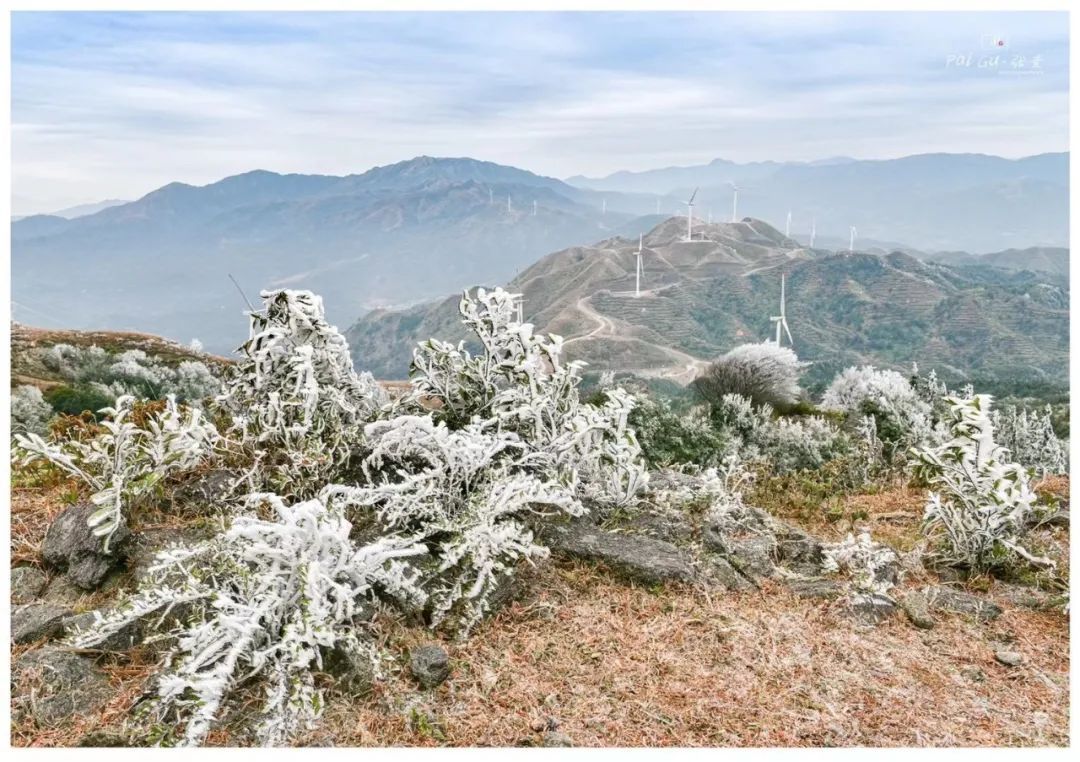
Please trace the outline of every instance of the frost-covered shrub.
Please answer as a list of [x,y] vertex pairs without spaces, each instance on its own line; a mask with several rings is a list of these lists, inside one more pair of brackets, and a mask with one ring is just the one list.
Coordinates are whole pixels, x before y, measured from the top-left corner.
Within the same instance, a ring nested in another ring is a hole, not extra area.
[[1068,472],[1068,451],[1066,445],[1055,434],[1052,424],[1052,409],[1047,405],[1044,412],[1036,410],[1029,411],[1015,407],[1006,408],[1004,412],[997,410],[991,411],[991,420],[998,440],[1017,462],[1041,474],[1063,474]]
[[456,431],[428,416],[402,416],[368,425],[365,433],[372,450],[363,463],[367,484],[361,487],[328,486],[322,494],[327,503],[342,510],[373,509],[385,528],[429,539],[437,570],[428,591],[433,603],[432,625],[440,624],[456,606],[460,615],[460,629],[464,633],[489,610],[490,601],[504,575],[511,572],[519,560],[546,556],[546,549],[534,543],[533,534],[521,520],[528,514],[566,513],[578,516],[586,511],[565,484],[536,477],[528,446],[513,432],[498,432],[495,426],[477,421]]
[[69,640],[76,647],[92,647],[132,622],[182,606],[189,610],[188,624],[178,624],[166,671],[157,678],[156,709],[158,722],[168,722],[178,714],[185,725],[182,744],[199,745],[221,714],[229,691],[255,676],[266,682],[258,734],[262,745],[279,745],[320,716],[324,701],[312,673],[321,669],[324,652],[339,647],[369,658],[377,671],[381,656],[375,639],[363,637],[363,626],[355,621],[363,605],[374,601],[375,593],[411,600],[424,599],[403,559],[423,554],[425,547],[404,536],[386,536],[361,547],[349,541],[350,523],[317,500],[288,505],[275,495],[251,495],[249,508],[266,505],[275,513],[274,521],[240,515],[225,533],[207,543],[160,552],[149,571],[149,580],[138,592]]
[[852,443],[848,436],[829,421],[818,416],[807,416],[795,418],[780,418],[757,430],[751,442],[759,457],[768,461],[775,473],[782,474],[797,471],[821,468],[827,462],[852,452]]
[[439,400],[433,415],[453,429],[469,425],[476,417],[492,423],[501,432],[514,432],[524,444],[534,468],[555,476],[580,494],[601,503],[627,503],[644,485],[647,478],[636,436],[627,423],[634,399],[620,388],[603,388],[601,405],[582,402],[579,395],[581,362],[563,362],[561,336],[534,334],[532,325],[515,321],[515,296],[499,289],[490,292],[478,288],[475,299],[465,292],[458,306],[464,325],[475,334],[484,351],[474,356],[464,348],[464,341],[455,346],[432,338],[414,351],[411,404],[419,408],[424,400]]
[[714,403],[727,394],[737,394],[747,398],[756,406],[767,404],[779,409],[785,409],[794,405],[800,396],[799,377],[809,363],[799,361],[792,348],[779,346],[771,342],[740,345],[719,358],[700,376],[694,380],[693,386],[706,402]]
[[708,417],[693,409],[685,412],[677,412],[668,400],[658,399],[648,394],[640,394],[635,397],[635,403],[628,421],[635,432],[645,460],[652,468],[662,468],[679,464],[692,464],[702,467],[716,466],[736,447],[732,439],[723,430],[713,427]]
[[907,378],[892,370],[878,370],[871,366],[848,367],[834,379],[823,396],[822,405],[824,409],[842,412],[854,417],[872,416],[875,421],[877,436],[887,449],[887,457],[891,458],[894,453],[905,452],[912,447],[927,443],[931,428],[931,406],[921,398]]
[[42,363],[49,369],[66,379],[77,393],[108,399],[110,405],[121,396],[129,395],[141,399],[161,399],[171,395],[182,401],[194,404],[219,393],[221,389],[220,381],[204,363],[196,361],[184,361],[177,367],[173,367],[141,350],[133,349],[114,355],[97,346],[79,347],[66,344],[56,344],[41,355]]
[[363,428],[387,402],[386,394],[368,373],[355,373],[346,341],[336,328],[326,322],[321,298],[308,291],[263,291],[264,310],[251,313],[251,337],[240,349],[244,357],[231,372],[226,391],[216,403],[231,416],[234,433],[256,453],[262,484],[281,494],[310,497],[317,493],[327,479],[349,461],[354,448],[361,444]]
[[24,434],[31,433],[44,436],[48,431],[48,424],[54,414],[52,406],[46,402],[40,390],[36,387],[28,385],[18,386],[12,393],[10,406],[12,434]]
[[946,562],[975,569],[986,569],[999,565],[1015,554],[1037,565],[1051,565],[1047,559],[1034,557],[1020,544],[1037,497],[1030,487],[1028,473],[1021,465],[1007,461],[1008,453],[995,443],[990,415],[991,398],[987,395],[977,395],[969,399],[949,398],[951,439],[940,446],[913,450],[917,475],[931,485],[923,521],[924,533],[940,541],[940,554]]
[[100,411],[106,418],[100,424],[103,433],[86,443],[73,439],[50,443],[37,434],[16,435],[14,454],[23,464],[38,460],[47,460],[86,483],[93,491],[90,500],[97,508],[88,521],[96,536],[102,537],[104,551],[108,553],[110,540],[125,519],[125,507],[150,490],[168,475],[191,468],[209,459],[219,438],[215,427],[204,419],[198,409],[182,408],[170,396],[163,411],[149,416],[144,427],[137,426],[131,421],[135,400],[130,395],[119,398],[116,408],[106,408]]
[[895,552],[887,546],[873,541],[869,533],[863,531],[857,538],[850,534],[843,541],[825,545],[823,549],[824,560],[823,567],[826,572],[846,575],[850,590],[850,595],[855,598],[870,596],[887,596],[894,584],[892,575],[887,572],[888,568],[897,564],[898,558]]

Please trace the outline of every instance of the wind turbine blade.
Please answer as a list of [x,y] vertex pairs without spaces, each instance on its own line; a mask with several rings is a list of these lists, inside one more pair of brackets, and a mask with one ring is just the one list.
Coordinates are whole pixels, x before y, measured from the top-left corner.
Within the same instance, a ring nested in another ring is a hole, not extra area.
[[690,204],[693,204],[694,200],[699,189],[700,188],[695,188],[695,189],[688,202],[686,203]]
[[782,319],[781,323],[787,336],[788,336],[789,341],[793,346],[793,339],[789,328],[786,319]]

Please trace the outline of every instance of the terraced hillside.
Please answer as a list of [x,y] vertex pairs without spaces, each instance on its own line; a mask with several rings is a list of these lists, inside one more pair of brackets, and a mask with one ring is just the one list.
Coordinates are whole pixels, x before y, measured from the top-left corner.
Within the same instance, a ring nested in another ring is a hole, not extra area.
[[[506,288],[524,294],[524,316],[539,329],[565,336],[568,356],[588,361],[595,369],[608,368],[688,382],[704,363],[739,343],[770,338],[779,299],[780,273],[788,279],[787,311],[799,356],[814,362],[807,381],[819,383],[850,364],[866,363],[907,369],[914,360],[951,379],[1039,381],[1066,384],[1068,340],[1068,281],[1052,273],[1011,272],[984,265],[951,266],[921,261],[899,251],[883,256],[806,248],[760,220],[747,218],[738,224],[694,224],[694,240],[686,241],[686,219],[670,218],[643,236],[643,275],[641,296],[634,295],[637,241],[615,237],[587,247],[573,247],[549,255],[514,279]],[[456,317],[457,297],[403,311],[376,311],[362,318],[347,332],[357,364],[383,377],[402,377],[407,371],[410,345],[429,336],[452,340],[463,339]]]

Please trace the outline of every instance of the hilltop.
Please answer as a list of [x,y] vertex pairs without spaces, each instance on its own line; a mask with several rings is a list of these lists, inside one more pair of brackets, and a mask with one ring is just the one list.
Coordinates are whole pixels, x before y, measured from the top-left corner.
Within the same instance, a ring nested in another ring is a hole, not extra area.
[[[637,241],[619,237],[551,253],[509,283],[507,289],[525,294],[524,317],[539,330],[565,336],[568,357],[588,361],[594,370],[612,369],[688,382],[701,365],[738,344],[772,337],[770,318],[778,310],[780,273],[789,279],[787,310],[799,356],[813,362],[809,381],[829,378],[845,366],[868,363],[905,369],[914,361],[954,379],[1007,380],[1035,379],[1065,385],[1067,376],[1068,283],[1051,273],[1014,272],[984,265],[954,268],[897,252],[884,256],[810,249],[760,220],[747,218],[736,224],[694,224],[694,241],[686,242],[686,219],[671,218],[654,227],[643,239],[643,289],[640,297],[633,296]],[[457,296],[401,311],[373,311],[356,322],[347,333],[357,366],[368,368],[381,377],[404,377],[410,345],[429,336],[455,341],[465,337],[455,328]]]

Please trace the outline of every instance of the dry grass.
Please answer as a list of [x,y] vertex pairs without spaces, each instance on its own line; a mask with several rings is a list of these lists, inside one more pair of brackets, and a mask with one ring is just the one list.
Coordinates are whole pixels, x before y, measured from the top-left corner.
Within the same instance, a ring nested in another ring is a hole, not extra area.
[[[313,736],[340,745],[404,745],[507,746],[533,741],[549,716],[581,746],[904,746],[1063,745],[1068,743],[1068,621],[1062,614],[1009,611],[993,625],[978,625],[958,617],[944,618],[932,632],[918,631],[899,617],[877,628],[859,627],[833,604],[798,599],[776,586],[759,594],[704,595],[687,589],[660,593],[626,587],[589,567],[550,568],[541,576],[528,603],[515,605],[479,630],[468,643],[448,646],[455,663],[455,675],[422,703],[431,718],[418,726],[402,711],[388,712],[376,702],[331,702],[322,729]],[[1008,639],[1030,659],[1027,666],[1011,670],[996,664],[992,652]],[[984,670],[986,682],[974,682],[960,673],[968,665]],[[409,691],[407,680],[400,678],[390,691]]]
[[[397,656],[397,671],[367,700],[331,695],[322,724],[299,742],[343,746],[509,746],[539,742],[539,729],[556,725],[580,746],[1067,746],[1069,701],[1068,618],[1060,612],[1034,612],[1009,606],[998,621],[983,625],[958,616],[939,616],[935,630],[916,630],[900,615],[875,628],[858,625],[844,614],[839,603],[796,598],[777,583],[755,593],[740,594],[680,588],[653,591],[630,587],[586,564],[551,565],[538,572],[526,597],[483,625],[464,643],[445,643],[455,666],[451,678],[434,692],[421,693],[406,675],[407,649],[434,636],[396,621],[384,621],[385,646]],[[72,746],[87,732],[120,729],[153,668],[153,654],[138,651],[132,658],[108,657],[103,664],[117,694],[100,716],[77,718],[70,726],[49,730],[13,726],[13,745]],[[845,509],[880,537],[911,538],[921,512],[922,491],[903,489],[844,498]],[[1024,666],[1009,669],[995,662],[994,651],[1007,645],[1027,657]],[[210,735],[210,746],[246,743],[245,736],[226,725]],[[829,539],[847,532],[844,522],[821,520],[808,527]],[[254,695],[237,699],[245,715],[258,705]],[[974,668],[986,675],[981,683],[966,675]],[[982,581],[996,598],[999,583]]]

